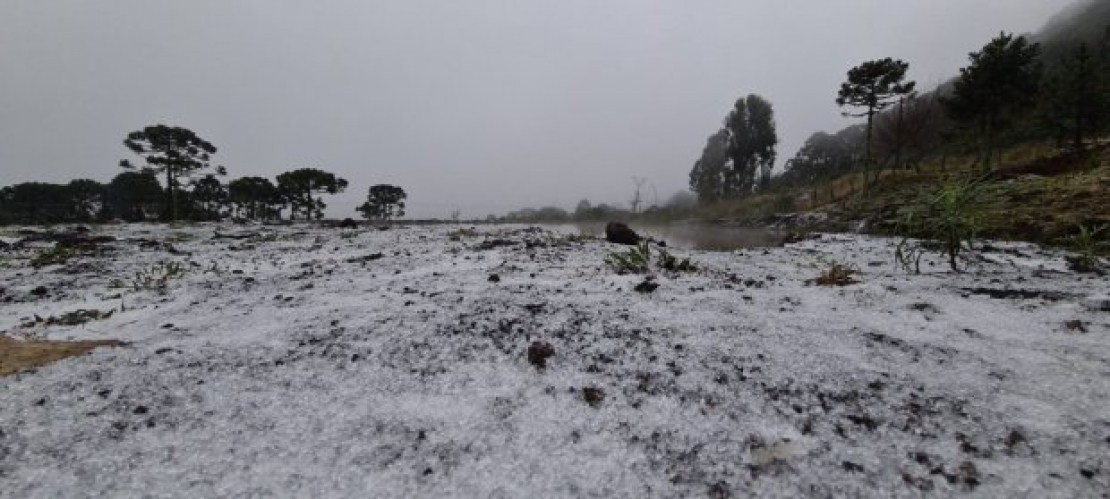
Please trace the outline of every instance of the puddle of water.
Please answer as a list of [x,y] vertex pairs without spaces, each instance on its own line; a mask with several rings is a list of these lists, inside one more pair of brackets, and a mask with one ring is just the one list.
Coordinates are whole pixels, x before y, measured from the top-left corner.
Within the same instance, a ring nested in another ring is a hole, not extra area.
[[[782,246],[784,239],[784,234],[766,229],[737,227],[727,227],[705,224],[693,224],[683,223],[663,225],[634,223],[629,225],[640,235],[664,241],[670,246],[675,248],[714,251],[730,251],[739,249]],[[604,238],[605,223],[548,224],[542,227],[559,233],[570,234],[585,234]]]

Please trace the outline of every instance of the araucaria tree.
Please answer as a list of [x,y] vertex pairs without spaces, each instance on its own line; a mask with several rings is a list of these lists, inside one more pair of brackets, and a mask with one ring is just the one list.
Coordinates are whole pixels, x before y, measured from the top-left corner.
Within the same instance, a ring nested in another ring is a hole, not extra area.
[[844,116],[867,117],[867,132],[865,156],[865,168],[870,171],[873,164],[872,146],[873,128],[875,116],[894,103],[914,94],[915,82],[906,82],[905,79],[909,64],[903,61],[886,58],[862,63],[848,72],[848,80],[841,85],[836,101],[839,106],[860,108],[859,113],[845,112]]
[[311,168],[303,168],[277,175],[277,185],[279,190],[290,208],[290,220],[295,219],[298,211],[308,220],[314,218],[321,219],[326,205],[321,198],[314,198],[313,194],[336,194],[342,192],[349,185],[346,180],[328,172]]
[[407,194],[401,187],[383,184],[379,184],[369,188],[367,201],[355,209],[365,218],[372,219],[389,220],[393,218],[404,216],[405,201]]
[[161,201],[165,196],[165,192],[152,172],[129,171],[117,174],[107,186],[107,204],[112,216],[130,222],[146,221],[152,214],[156,214]]
[[724,128],[728,135],[728,155],[731,160],[731,168],[726,170],[724,178],[724,192],[727,197],[737,198],[747,196],[753,192],[757,182],[764,186],[770,178],[770,173],[776,158],[777,137],[772,104],[759,96],[754,94],[737,100],[732,111],[726,119]]
[[228,202],[228,190],[227,186],[223,184],[213,175],[209,174],[193,182],[192,200],[196,203],[200,213],[193,216],[205,220],[219,220],[222,216],[223,208],[227,206]]
[[951,96],[943,101],[950,118],[972,131],[980,141],[980,163],[989,166],[997,146],[998,135],[1009,128],[1037,102],[1041,67],[1038,61],[1040,50],[1039,45],[1003,32],[980,50],[970,54],[971,65],[960,70],[961,76],[955,81]]
[[[216,147],[190,130],[179,127],[173,127],[159,124],[129,133],[123,142],[126,147],[145,161],[145,165],[137,166],[125,159],[120,161],[120,166],[127,169],[139,168],[158,174],[165,173],[168,210],[165,211],[173,222],[178,218],[178,201],[180,186],[180,179],[188,177],[198,171],[209,168],[211,155],[216,153]],[[223,167],[217,167],[217,173],[222,175],[226,172]]]
[[238,216],[253,220],[274,218],[280,215],[280,209],[282,202],[282,197],[278,189],[269,179],[262,177],[243,177],[231,181],[228,185],[228,195],[230,203],[234,206]]

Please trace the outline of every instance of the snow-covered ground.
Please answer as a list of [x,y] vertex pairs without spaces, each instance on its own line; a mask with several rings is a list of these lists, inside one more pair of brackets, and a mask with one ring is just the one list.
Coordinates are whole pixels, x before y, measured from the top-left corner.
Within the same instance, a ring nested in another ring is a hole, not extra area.
[[[129,343],[0,379],[0,497],[112,496],[480,497],[875,496],[1106,497],[1110,490],[1110,290],[1107,279],[1066,272],[1062,254],[1030,245],[997,243],[969,273],[953,274],[929,263],[921,276],[894,269],[892,241],[859,236],[830,235],[781,248],[717,253],[675,250],[700,265],[699,272],[658,276],[659,288],[648,295],[631,290],[643,276],[618,275],[602,264],[607,252],[625,249],[599,241],[574,241],[522,227],[487,227],[451,241],[452,226],[343,230],[302,226],[271,228],[203,225],[184,228],[136,225],[96,229],[92,235],[116,236],[92,254],[35,270],[27,262],[50,242],[0,250],[0,330],[12,336],[54,339],[118,339]],[[863,282],[845,287],[819,287],[809,282],[834,262],[854,264]],[[79,309],[115,312],[109,317],[74,326],[45,323]],[[555,348],[544,370],[530,364],[526,350],[537,340]],[[156,289],[168,262],[180,262],[187,272]],[[6,244],[24,237],[8,231]]]

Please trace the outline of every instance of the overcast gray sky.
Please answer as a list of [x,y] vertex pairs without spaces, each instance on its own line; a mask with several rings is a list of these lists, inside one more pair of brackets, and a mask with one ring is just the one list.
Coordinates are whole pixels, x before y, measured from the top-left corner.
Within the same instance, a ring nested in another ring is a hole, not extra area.
[[790,157],[811,132],[847,126],[834,103],[835,93],[847,70],[862,60],[890,56],[910,61],[911,77],[927,88],[955,74],[968,56],[1000,31],[1033,32],[1070,0],[546,0],[233,0],[3,0],[0,4],[0,186],[23,181],[64,181],[77,177],[109,181],[128,152],[120,145],[125,133],[155,122],[188,127],[220,147],[216,159],[234,175],[274,175],[298,167],[319,167],[347,177],[352,187],[333,202],[332,216],[353,216],[352,207],[372,183],[398,183],[410,193],[410,216],[445,216],[457,206],[469,217],[502,212],[523,206],[560,205],[570,209],[581,198],[621,204],[629,200],[633,175],[650,179],[661,199],[686,186],[689,168],[738,95],[757,92],[774,103],[781,139],[779,160]]

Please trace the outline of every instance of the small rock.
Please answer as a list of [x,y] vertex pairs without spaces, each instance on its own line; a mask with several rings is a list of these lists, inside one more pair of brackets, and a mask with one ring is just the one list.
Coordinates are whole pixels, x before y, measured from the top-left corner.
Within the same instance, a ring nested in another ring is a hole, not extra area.
[[1088,331],[1083,321],[1077,319],[1075,320],[1071,320],[1065,321],[1064,325],[1069,331],[1073,331],[1081,333],[1087,333]]
[[488,276],[488,281],[492,283],[498,283],[502,280],[498,274],[492,274]]
[[516,246],[519,242],[503,239],[493,239],[484,241],[477,246],[477,249],[482,250],[489,250],[502,247],[507,247]]
[[646,280],[638,284],[633,288],[636,292],[640,293],[647,294],[654,292],[660,285],[650,279],[646,279]]
[[583,388],[583,399],[592,407],[598,408],[605,397],[604,393],[600,388],[592,387]]
[[980,485],[979,474],[974,464],[968,461],[961,464],[958,469],[959,477],[965,484],[972,488]]
[[364,263],[377,260],[383,258],[385,254],[378,252],[380,253],[375,253],[358,257],[353,257],[346,260],[349,263]]
[[612,243],[628,245],[636,245],[641,241],[641,237],[626,224],[619,222],[610,222],[606,225],[605,232],[607,241]]
[[929,303],[922,302],[911,304],[910,308],[916,311],[935,314],[939,313],[939,309],[935,306]]
[[719,481],[708,487],[707,496],[711,499],[729,499],[733,497],[733,495],[727,482]]
[[538,369],[542,369],[546,368],[547,359],[553,356],[555,352],[554,348],[550,343],[536,341],[531,344],[527,351],[528,361]]
[[842,468],[850,472],[864,472],[865,470],[863,466],[859,464],[849,461],[842,461]]
[[44,286],[38,286],[31,291],[31,294],[35,296],[40,297],[44,296],[48,293],[48,289]]

